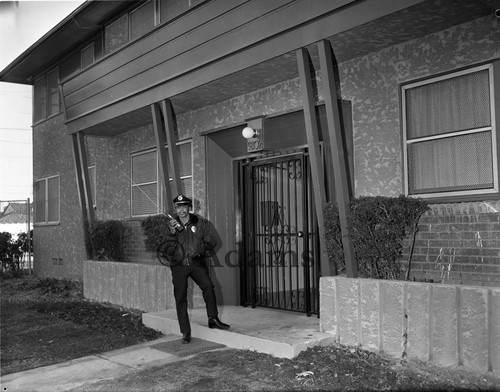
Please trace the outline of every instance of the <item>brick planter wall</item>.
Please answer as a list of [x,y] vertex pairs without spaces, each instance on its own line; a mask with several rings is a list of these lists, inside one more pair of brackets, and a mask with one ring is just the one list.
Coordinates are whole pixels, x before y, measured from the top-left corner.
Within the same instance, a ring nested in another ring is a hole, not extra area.
[[421,281],[430,281],[443,283],[477,285],[484,286],[500,286],[500,201],[468,202],[432,205],[431,210],[422,216],[419,223],[419,231],[416,236],[415,247],[412,258],[411,276]]
[[341,277],[321,277],[320,282],[320,331],[333,334],[339,343],[387,353],[393,356],[415,358],[442,366],[462,366],[475,371],[500,373],[500,288],[488,288],[482,287],[365,279],[353,279]]

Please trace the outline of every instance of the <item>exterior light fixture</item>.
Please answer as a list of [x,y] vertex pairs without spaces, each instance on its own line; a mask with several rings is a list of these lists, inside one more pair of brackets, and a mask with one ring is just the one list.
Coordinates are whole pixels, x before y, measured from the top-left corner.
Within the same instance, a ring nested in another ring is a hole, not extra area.
[[246,119],[246,127],[242,131],[242,136],[246,139],[247,147],[247,152],[249,153],[261,151],[265,149],[264,136],[264,117],[262,116],[252,118],[250,119]]
[[242,130],[242,134],[245,139],[249,139],[253,138],[258,135],[257,131],[251,127],[249,125]]

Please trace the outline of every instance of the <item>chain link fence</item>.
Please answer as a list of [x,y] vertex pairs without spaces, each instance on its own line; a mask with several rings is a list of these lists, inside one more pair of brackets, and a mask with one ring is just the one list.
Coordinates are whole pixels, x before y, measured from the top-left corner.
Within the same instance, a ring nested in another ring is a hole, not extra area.
[[[25,200],[0,200],[0,234],[9,233],[10,235],[3,235],[2,251],[2,269],[6,265],[14,263],[17,268],[24,273],[32,274],[34,259],[32,249],[33,210],[33,205],[29,198]],[[13,245],[17,248],[15,252],[9,252],[5,253],[5,247],[9,248],[9,245]],[[4,259],[12,258],[12,260],[4,260]]]

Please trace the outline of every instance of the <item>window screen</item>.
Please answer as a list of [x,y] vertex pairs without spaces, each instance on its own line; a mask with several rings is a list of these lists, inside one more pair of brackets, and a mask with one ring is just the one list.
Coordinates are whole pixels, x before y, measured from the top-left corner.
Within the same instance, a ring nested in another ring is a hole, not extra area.
[[144,35],[153,29],[155,24],[155,17],[154,2],[150,0],[149,2],[130,13],[130,39],[133,40],[138,38]]
[[[179,156],[179,172],[181,179],[181,193],[191,198],[193,193],[192,178],[193,174],[192,155],[192,141],[177,144]],[[170,181],[174,181],[173,180],[170,176]],[[170,171],[169,174],[173,174]]]
[[94,63],[95,59],[94,52],[94,45],[93,43],[81,50],[81,68],[83,69],[89,66]]
[[47,180],[47,193],[48,197],[47,204],[47,208],[48,222],[58,222],[59,220],[59,177],[52,177]]
[[36,181],[35,186],[35,223],[58,223],[60,219],[60,193],[59,176],[55,176],[53,177],[47,178]]
[[47,74],[47,103],[48,101],[47,110],[48,116],[59,113],[60,109],[60,103],[59,84],[58,71],[59,70],[55,69]]
[[40,180],[35,182],[35,223],[43,223],[46,221],[45,217],[46,195],[46,185],[45,187],[46,180]]
[[149,152],[138,154],[132,156],[132,216],[137,216],[154,214],[158,213],[158,167],[156,151],[149,151]]
[[160,23],[164,23],[178,16],[189,9],[189,2],[185,0],[160,0]]
[[46,81],[44,76],[35,81],[34,86],[34,121],[36,122],[46,117]]
[[107,54],[112,52],[118,49],[128,43],[129,39],[128,18],[128,14],[126,14],[109,24],[105,26],[105,35],[104,39],[105,43],[105,53]]
[[495,136],[493,130],[491,88],[492,66],[483,66],[455,74],[403,87],[403,94],[405,109],[404,127],[405,131],[405,145],[406,185],[407,193],[411,195],[448,195],[451,191],[455,195],[491,191],[498,187]]

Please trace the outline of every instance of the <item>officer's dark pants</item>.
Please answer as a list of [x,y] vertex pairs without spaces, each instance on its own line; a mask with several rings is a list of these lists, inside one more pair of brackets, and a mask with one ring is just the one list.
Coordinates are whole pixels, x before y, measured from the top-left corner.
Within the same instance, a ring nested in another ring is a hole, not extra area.
[[188,284],[188,277],[191,277],[194,281],[201,289],[206,306],[207,317],[215,317],[218,315],[214,285],[209,275],[208,268],[205,261],[189,265],[180,265],[171,267],[172,277],[172,281],[174,288],[174,295],[176,303],[176,308],[179,325],[181,333],[185,333],[190,332],[190,324],[187,310],[188,306],[187,296]]

